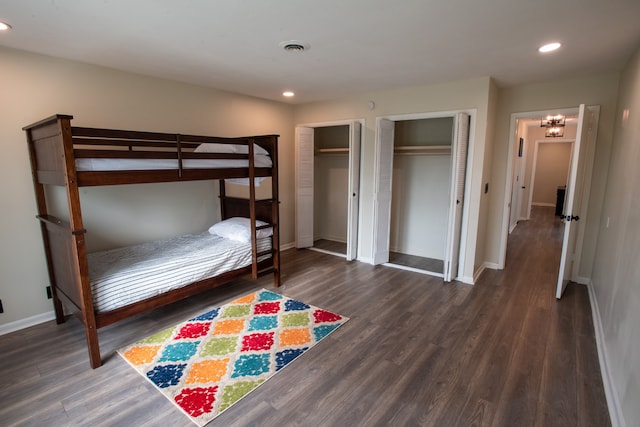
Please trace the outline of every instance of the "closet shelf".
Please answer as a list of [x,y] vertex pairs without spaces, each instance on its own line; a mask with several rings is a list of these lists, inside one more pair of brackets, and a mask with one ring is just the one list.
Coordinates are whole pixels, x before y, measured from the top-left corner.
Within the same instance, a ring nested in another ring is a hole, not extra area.
[[316,150],[316,154],[348,154],[349,152],[349,148],[347,147],[343,147],[345,148],[339,147],[341,148],[320,148]]
[[394,146],[394,154],[399,155],[451,155],[451,145],[413,145],[409,146]]

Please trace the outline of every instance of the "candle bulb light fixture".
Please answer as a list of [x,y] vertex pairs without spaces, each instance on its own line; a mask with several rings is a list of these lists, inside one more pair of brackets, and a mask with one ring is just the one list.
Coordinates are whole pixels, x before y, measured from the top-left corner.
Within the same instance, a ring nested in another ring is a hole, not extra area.
[[564,134],[565,116],[561,114],[555,115],[548,115],[541,119],[541,125],[539,126],[546,128],[545,133],[545,137],[562,137]]

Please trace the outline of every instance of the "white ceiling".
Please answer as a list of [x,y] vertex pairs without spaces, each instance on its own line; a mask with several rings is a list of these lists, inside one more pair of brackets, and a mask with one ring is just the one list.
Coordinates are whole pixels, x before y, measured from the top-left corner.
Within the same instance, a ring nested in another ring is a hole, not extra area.
[[[357,93],[437,83],[491,75],[502,86],[592,74],[621,68],[640,43],[640,0],[466,0],[49,0],[0,0],[0,20],[9,23],[13,29],[0,35],[0,45],[109,67],[117,69],[288,102],[301,103],[341,97]],[[303,53],[285,52],[278,44],[286,39],[306,42],[311,47]],[[556,40],[564,44],[560,51],[542,56],[536,51],[540,44]],[[281,94],[287,88],[297,93],[293,100],[284,100]]]

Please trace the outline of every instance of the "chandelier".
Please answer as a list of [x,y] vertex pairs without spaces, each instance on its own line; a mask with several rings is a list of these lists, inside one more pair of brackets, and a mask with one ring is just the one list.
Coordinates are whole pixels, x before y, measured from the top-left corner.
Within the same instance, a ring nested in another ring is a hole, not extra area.
[[561,114],[555,115],[548,115],[541,119],[541,127],[545,127],[545,137],[562,137],[564,134],[565,116]]

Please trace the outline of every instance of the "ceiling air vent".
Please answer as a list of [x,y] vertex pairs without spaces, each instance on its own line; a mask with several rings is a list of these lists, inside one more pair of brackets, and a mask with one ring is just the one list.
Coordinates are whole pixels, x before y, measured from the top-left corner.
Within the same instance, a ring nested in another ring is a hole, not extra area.
[[297,52],[302,52],[309,49],[309,45],[303,42],[298,41],[294,40],[290,40],[288,41],[284,41],[279,44],[285,51],[290,52],[296,53]]

